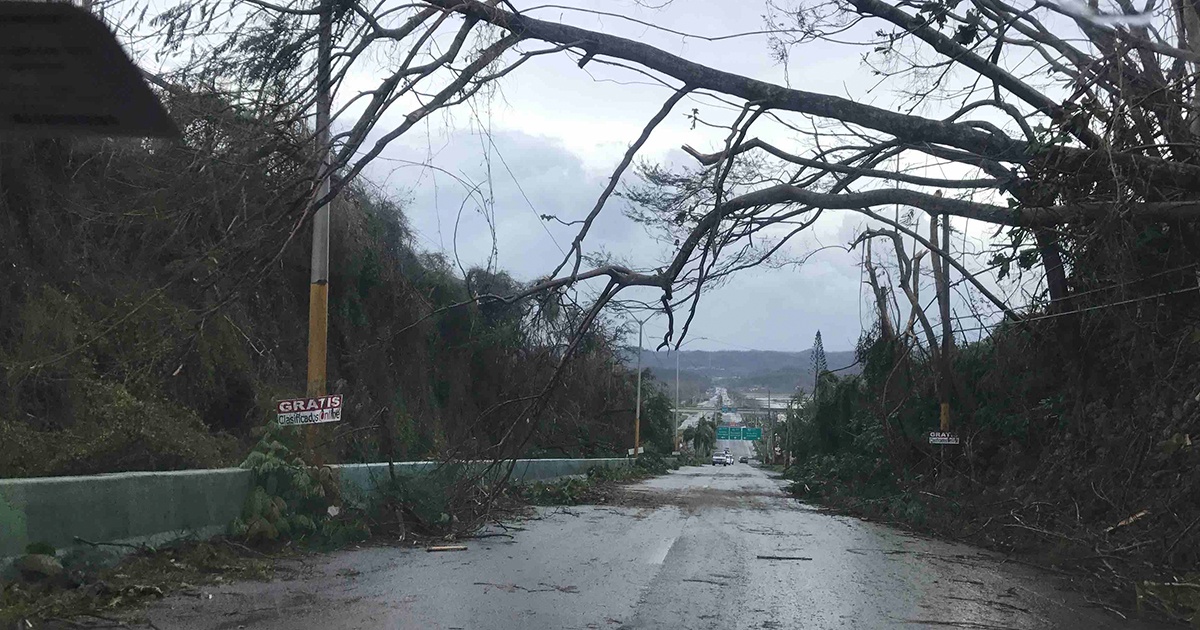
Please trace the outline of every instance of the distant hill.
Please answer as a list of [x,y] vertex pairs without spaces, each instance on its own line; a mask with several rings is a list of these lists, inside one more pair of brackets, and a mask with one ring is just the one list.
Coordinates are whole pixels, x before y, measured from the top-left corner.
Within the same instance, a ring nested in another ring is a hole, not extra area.
[[[714,384],[735,388],[768,387],[781,393],[794,391],[797,387],[808,392],[813,382],[810,350],[799,352],[786,352],[755,350],[726,350],[716,351],[686,350],[678,353],[680,370],[711,379]],[[667,383],[674,383],[676,353],[665,351],[660,352],[644,349],[641,354],[643,367],[649,367],[658,379]],[[828,369],[835,370],[849,366],[855,362],[853,351],[826,351]],[[631,347],[628,359],[631,366],[637,361],[636,349]],[[849,374],[858,373],[858,367],[854,366],[838,373]]]

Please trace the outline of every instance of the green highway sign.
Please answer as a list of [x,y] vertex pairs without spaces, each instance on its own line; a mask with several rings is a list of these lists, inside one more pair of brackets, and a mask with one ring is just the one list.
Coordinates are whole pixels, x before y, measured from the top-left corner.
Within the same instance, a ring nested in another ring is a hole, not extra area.
[[723,425],[717,427],[716,438],[719,440],[747,440],[752,441],[762,439],[762,429],[757,427],[747,427],[731,425]]

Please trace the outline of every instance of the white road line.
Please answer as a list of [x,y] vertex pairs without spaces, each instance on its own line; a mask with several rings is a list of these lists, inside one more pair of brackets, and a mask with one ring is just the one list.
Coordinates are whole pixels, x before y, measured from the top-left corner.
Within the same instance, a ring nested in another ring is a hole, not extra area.
[[656,548],[653,551],[648,559],[648,564],[657,565],[661,565],[676,541],[678,537],[676,536],[665,541]]

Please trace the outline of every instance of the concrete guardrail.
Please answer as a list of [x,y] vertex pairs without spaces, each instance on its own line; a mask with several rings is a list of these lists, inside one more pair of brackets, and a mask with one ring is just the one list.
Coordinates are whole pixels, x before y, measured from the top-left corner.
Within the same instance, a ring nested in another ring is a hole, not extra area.
[[[159,545],[184,538],[207,538],[223,533],[234,518],[240,515],[252,483],[252,472],[238,468],[225,469],[118,473],[88,476],[0,479],[0,575],[6,574],[14,559],[24,554],[30,543],[46,543],[58,550],[60,556],[76,554],[95,562],[118,555],[119,546],[105,545],[99,548],[76,540],[123,545]],[[614,458],[610,459],[552,459],[516,460],[511,478],[520,481],[542,480],[585,473],[594,467],[630,466],[631,459]],[[388,463],[334,465],[347,497],[365,498],[389,478]],[[436,462],[403,462],[393,464],[398,475],[413,476],[434,469]]]

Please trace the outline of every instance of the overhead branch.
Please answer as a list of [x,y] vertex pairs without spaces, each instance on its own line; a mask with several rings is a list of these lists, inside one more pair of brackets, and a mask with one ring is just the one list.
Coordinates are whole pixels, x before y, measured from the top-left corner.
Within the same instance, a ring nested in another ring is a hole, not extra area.
[[721,206],[721,213],[727,214],[754,207],[793,203],[798,203],[819,208],[856,210],[887,205],[903,205],[918,208],[932,215],[950,215],[983,221],[988,223],[1018,227],[1033,227],[1055,225],[1073,221],[1098,219],[1119,210],[1135,220],[1200,220],[1200,201],[1133,203],[1120,207],[1110,203],[1082,203],[1035,207],[1010,208],[996,205],[937,196],[903,188],[878,189],[852,193],[834,194],[820,193],[785,184],[756,190],[729,200]]
[[791,111],[836,120],[889,134],[904,142],[948,145],[991,160],[1021,163],[1043,160],[1084,172],[1104,173],[1115,167],[1131,178],[1175,189],[1200,190],[1200,166],[1135,154],[1084,149],[1059,145],[1039,146],[1001,134],[982,130],[969,124],[949,122],[908,115],[854,101],[850,99],[789,88],[712,68],[669,53],[645,43],[560,23],[544,21],[505,11],[476,0],[424,0],[432,5],[491,23],[523,37],[558,43],[580,42],[575,45],[586,53],[623,59],[674,78],[695,89],[705,89],[738,97],[768,109]]
[[703,165],[711,166],[731,156],[735,156],[756,149],[760,149],[780,159],[799,165],[844,174],[891,180],[918,185],[935,187],[976,188],[1000,188],[1007,183],[1003,180],[990,178],[984,179],[960,179],[954,180],[925,177],[896,172],[850,166],[805,158],[786,152],[758,138],[754,138],[726,151],[704,155],[687,144],[681,148]]
[[1071,113],[1058,103],[1014,76],[1004,69],[988,61],[930,26],[928,22],[915,18],[894,6],[880,0],[850,0],[851,4],[861,12],[874,15],[903,28],[931,46],[934,50],[992,80],[1017,97],[1046,114],[1054,121],[1063,125],[1086,146],[1093,149],[1105,147],[1104,141],[1093,132],[1075,121]]

